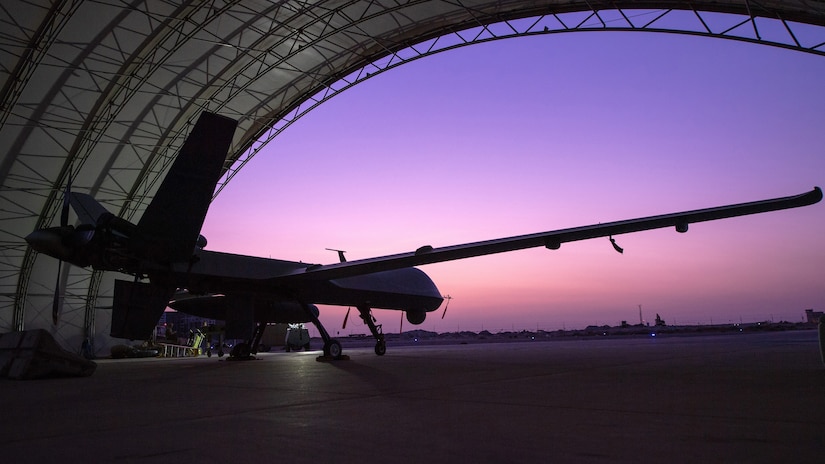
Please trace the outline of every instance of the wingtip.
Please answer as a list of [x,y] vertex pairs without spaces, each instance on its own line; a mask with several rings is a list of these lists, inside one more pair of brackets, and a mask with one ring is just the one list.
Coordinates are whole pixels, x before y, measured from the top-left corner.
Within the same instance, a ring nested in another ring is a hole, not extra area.
[[815,186],[813,190],[810,193],[812,200],[812,204],[821,201],[823,197],[823,193],[821,188],[819,186]]

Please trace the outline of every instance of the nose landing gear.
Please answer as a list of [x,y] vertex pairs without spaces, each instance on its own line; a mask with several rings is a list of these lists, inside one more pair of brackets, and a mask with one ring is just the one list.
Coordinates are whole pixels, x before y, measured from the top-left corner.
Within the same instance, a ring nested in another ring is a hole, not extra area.
[[376,341],[375,350],[376,355],[383,356],[386,352],[386,341],[382,329],[382,325],[378,324],[378,325],[375,324],[376,320],[374,316],[373,316],[369,307],[360,306],[356,308],[359,310],[361,319],[366,323]]
[[[310,309],[308,305],[302,304],[306,314],[310,316],[312,322],[318,330],[324,342],[323,352],[325,357],[337,360],[346,359],[342,352],[342,348],[340,342],[332,338],[323,326],[317,316]],[[358,309],[361,317],[369,328],[373,336],[376,340],[376,344],[374,350],[377,356],[383,356],[386,352],[386,341],[380,324],[376,325],[376,320],[372,314],[371,308],[361,305]]]

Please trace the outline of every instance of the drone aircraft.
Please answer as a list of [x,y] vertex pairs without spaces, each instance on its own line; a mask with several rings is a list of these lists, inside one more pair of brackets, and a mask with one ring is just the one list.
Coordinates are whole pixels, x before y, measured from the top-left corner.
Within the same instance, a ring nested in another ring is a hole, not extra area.
[[[206,239],[199,235],[237,125],[235,120],[204,111],[198,119],[154,197],[136,225],[112,214],[91,196],[66,190],[59,226],[34,231],[25,238],[34,250],[77,266],[124,273],[134,276],[134,280],[115,280],[110,336],[135,340],[149,338],[167,306],[193,315],[226,321],[226,337],[246,340],[237,354],[243,356],[256,351],[267,322],[312,322],[323,338],[325,356],[341,357],[342,345],[328,334],[319,320],[317,304],[355,307],[376,340],[375,353],[382,356],[386,351],[385,339],[371,309],[402,310],[411,324],[422,324],[428,313],[437,310],[444,300],[432,280],[415,266],[536,247],[558,249],[562,243],[609,236],[617,251],[621,251],[611,236],[671,226],[686,233],[689,224],[811,205],[822,200],[821,188],[793,196],[511,237],[437,248],[425,245],[412,252],[346,262],[342,255],[339,263],[323,265],[239,255],[205,250]],[[81,224],[74,226],[67,223],[69,205],[75,211]],[[53,316],[57,318],[57,288]]]

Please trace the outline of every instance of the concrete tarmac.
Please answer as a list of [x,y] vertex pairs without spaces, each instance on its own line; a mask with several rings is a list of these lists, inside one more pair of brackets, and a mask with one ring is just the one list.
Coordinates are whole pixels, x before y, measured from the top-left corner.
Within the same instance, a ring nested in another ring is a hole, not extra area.
[[767,333],[679,337],[598,339],[435,346],[389,346],[386,356],[377,357],[371,348],[344,348],[351,360],[325,363],[315,361],[320,352],[262,354],[255,360],[239,363],[213,358],[101,360],[92,377],[24,381],[0,380],[0,461],[8,463],[39,462],[299,463],[378,462],[406,463],[529,462],[822,463],[825,450],[825,372],[818,351],[816,330]]

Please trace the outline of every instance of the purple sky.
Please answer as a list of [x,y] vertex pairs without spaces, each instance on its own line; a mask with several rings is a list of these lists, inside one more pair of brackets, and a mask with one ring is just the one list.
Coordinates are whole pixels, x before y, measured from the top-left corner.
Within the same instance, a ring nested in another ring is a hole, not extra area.
[[[438,54],[381,74],[337,96],[291,126],[243,169],[213,203],[203,230],[212,250],[318,263],[338,261],[326,247],[345,249],[350,260],[413,250],[423,245],[440,246],[802,193],[816,185],[825,186],[825,94],[820,90],[825,64],[823,57],[733,41],[662,34],[593,32],[505,40]],[[446,318],[434,312],[420,328],[437,331],[581,328],[590,324],[637,323],[641,304],[645,320],[652,322],[657,312],[670,324],[780,320],[801,321],[805,308],[823,309],[825,302],[822,267],[825,262],[825,205],[695,225],[684,235],[669,229],[615,237],[626,253],[614,253],[607,238],[563,245],[559,251],[535,249],[421,267],[452,300]],[[322,307],[322,320],[333,335],[340,330],[346,308]],[[399,330],[399,312],[375,311],[386,332]],[[344,334],[366,332],[363,323],[352,316]]]

